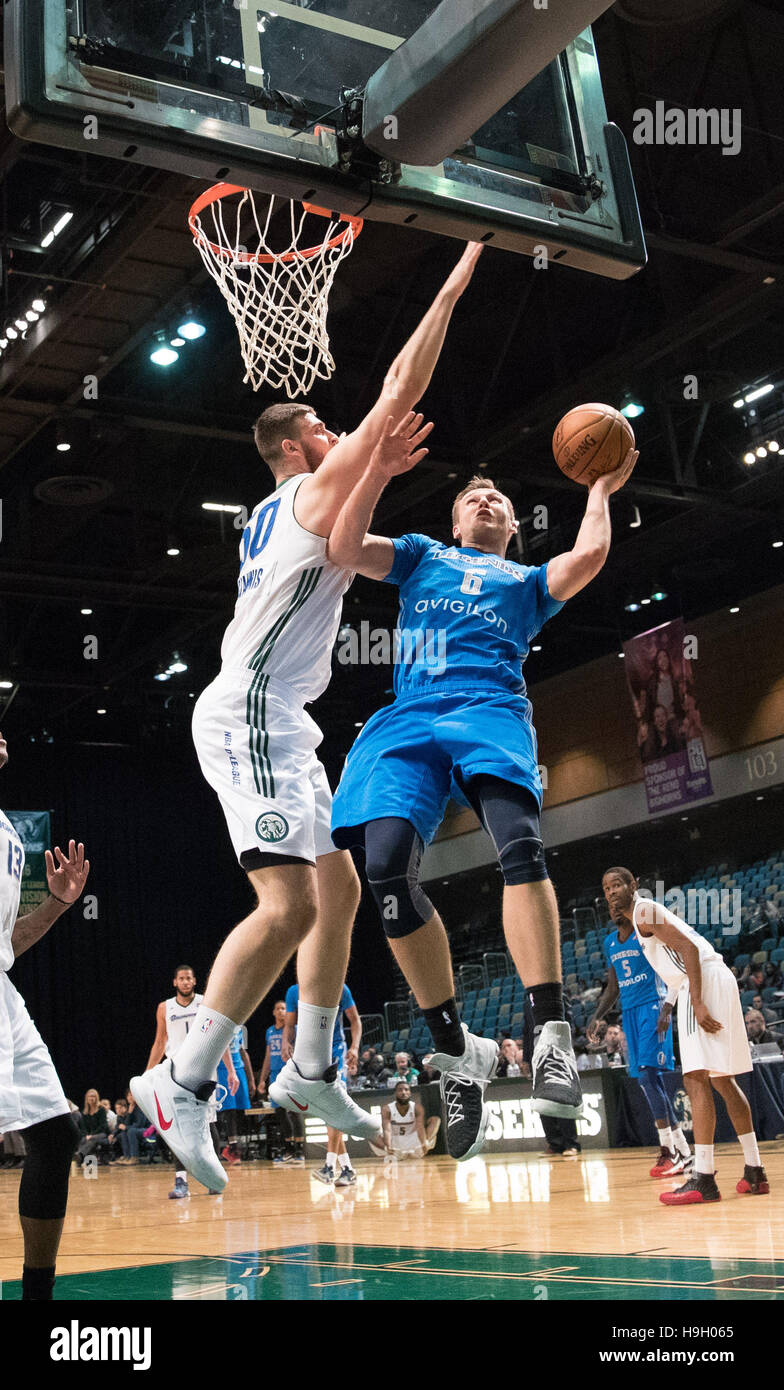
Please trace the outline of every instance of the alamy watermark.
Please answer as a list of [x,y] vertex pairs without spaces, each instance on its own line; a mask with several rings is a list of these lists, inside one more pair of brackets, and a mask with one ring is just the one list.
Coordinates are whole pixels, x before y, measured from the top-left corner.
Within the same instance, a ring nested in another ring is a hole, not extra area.
[[422,665],[436,674],[442,674],[446,669],[446,630],[442,628],[398,629],[372,628],[368,621],[363,620],[358,628],[343,626],[338,633],[337,660],[343,665],[370,665],[413,664]]
[[742,895],[740,888],[691,888],[686,891],[676,886],[666,889],[663,881],[656,879],[653,889],[639,888],[639,896],[653,900],[661,906],[665,907],[692,926],[710,926],[722,928],[722,935],[729,936],[737,935],[741,928]]
[[742,148],[741,108],[667,108],[663,100],[655,101],[654,108],[637,108],[633,114],[633,141],[639,145],[685,145],[692,146],[721,145],[723,155],[737,155]]

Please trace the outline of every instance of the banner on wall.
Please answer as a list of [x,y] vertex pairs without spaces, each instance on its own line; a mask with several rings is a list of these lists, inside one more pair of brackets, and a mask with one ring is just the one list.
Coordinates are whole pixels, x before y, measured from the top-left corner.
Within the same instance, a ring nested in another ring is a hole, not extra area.
[[684,620],[679,618],[641,634],[624,643],[625,667],[636,723],[636,741],[643,769],[649,814],[664,812],[714,795],[695,688],[693,668],[686,650]]
[[44,852],[51,847],[51,836],[50,813],[46,811],[6,811],[8,816],[21,840],[25,851],[25,863],[22,882],[19,913],[23,915],[38,906],[48,895]]

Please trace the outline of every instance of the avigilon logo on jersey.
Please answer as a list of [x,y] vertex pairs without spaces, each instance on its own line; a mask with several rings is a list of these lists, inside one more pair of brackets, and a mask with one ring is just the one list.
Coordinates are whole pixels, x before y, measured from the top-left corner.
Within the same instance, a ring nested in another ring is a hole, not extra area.
[[289,832],[289,825],[285,818],[278,813],[267,812],[261,815],[256,821],[256,832],[259,838],[268,843],[276,843],[285,839]]

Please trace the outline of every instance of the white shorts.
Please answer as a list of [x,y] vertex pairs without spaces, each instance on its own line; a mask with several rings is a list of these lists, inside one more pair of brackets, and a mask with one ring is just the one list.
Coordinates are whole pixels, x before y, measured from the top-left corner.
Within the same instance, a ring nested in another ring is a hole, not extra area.
[[707,1033],[697,1022],[692,1008],[688,985],[684,984],[678,996],[677,1006],[678,1034],[683,1074],[691,1071],[706,1070],[713,1076],[734,1076],[752,1070],[752,1061],[736,979],[723,962],[710,962],[702,965],[703,1000],[711,1016],[723,1026],[719,1033]]
[[220,799],[236,855],[245,869],[262,868],[268,855],[289,857],[314,863],[318,857],[337,850],[330,833],[332,797],[324,767],[314,754],[324,735],[306,711],[298,694],[285,684],[245,668],[224,668],[197,700],[191,726],[202,773]]
[[62,1114],[70,1114],[70,1109],[49,1053],[25,1006],[23,999],[4,972],[0,972],[0,1133],[20,1130]]
[[390,1139],[393,1153],[399,1157],[421,1157],[421,1145],[416,1131],[403,1135],[395,1132],[394,1120],[391,1125]]

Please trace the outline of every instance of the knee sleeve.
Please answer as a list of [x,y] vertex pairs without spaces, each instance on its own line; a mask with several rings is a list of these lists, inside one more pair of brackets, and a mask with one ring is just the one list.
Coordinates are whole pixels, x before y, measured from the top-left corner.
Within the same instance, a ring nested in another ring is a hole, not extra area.
[[27,1150],[27,1157],[22,1174],[19,1191],[19,1216],[41,1220],[62,1220],[66,1212],[70,1165],[79,1139],[79,1127],[70,1112],[28,1127],[23,1133]]
[[654,1118],[672,1117],[672,1111],[662,1079],[661,1073],[653,1067],[643,1067],[640,1071],[637,1079],[645,1095],[653,1114]]
[[482,822],[494,842],[505,884],[515,885],[545,880],[549,877],[540,830],[540,813],[536,797],[525,787],[490,776],[481,776],[471,780],[466,792]]
[[390,817],[369,821],[365,828],[366,872],[369,886],[379,909],[385,934],[390,938],[404,937],[414,932],[433,916],[435,909],[419,884],[419,871],[424,846],[421,838],[411,823],[403,818]]

